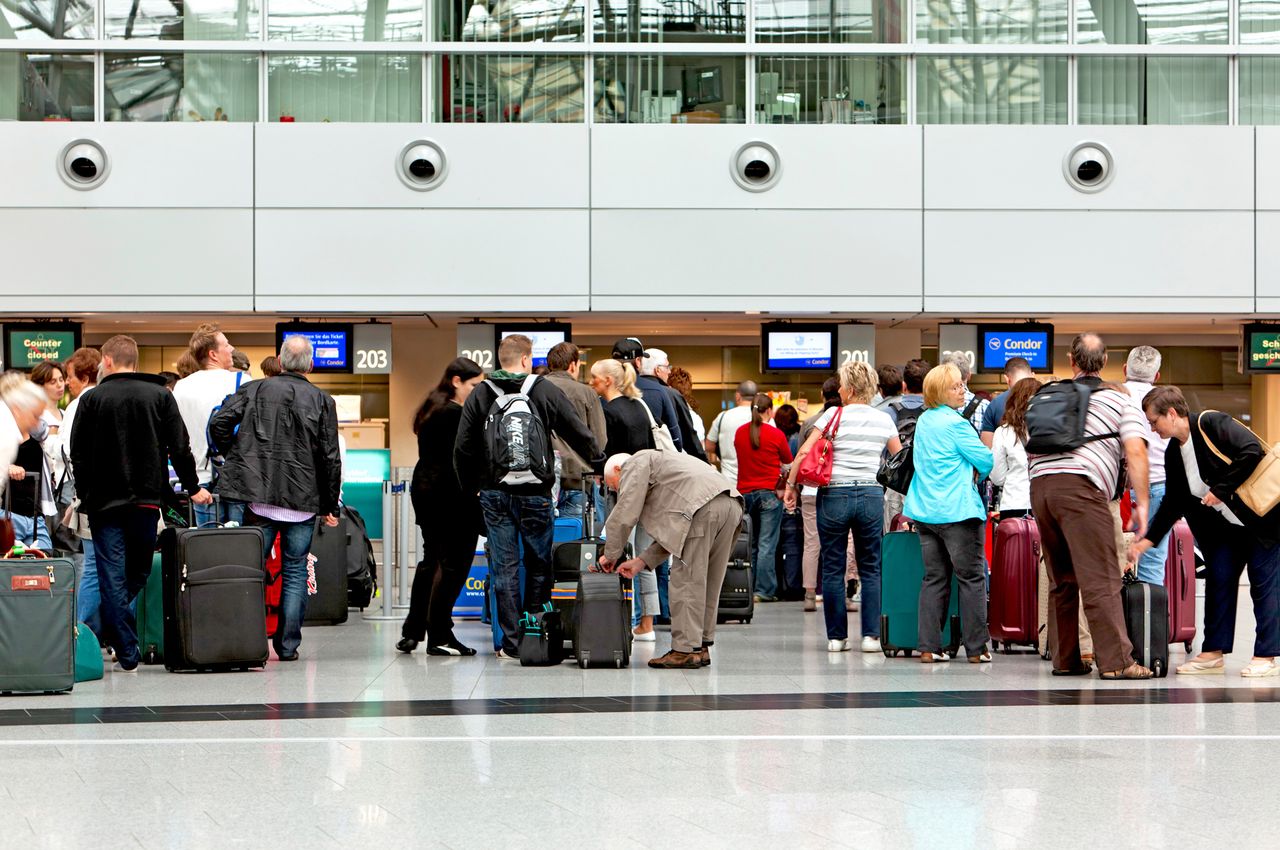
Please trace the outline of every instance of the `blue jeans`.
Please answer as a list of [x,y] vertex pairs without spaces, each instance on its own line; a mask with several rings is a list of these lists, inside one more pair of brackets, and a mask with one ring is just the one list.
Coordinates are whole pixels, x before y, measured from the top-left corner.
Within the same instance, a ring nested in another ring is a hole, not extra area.
[[113,647],[122,666],[132,668],[140,662],[136,624],[132,604],[151,574],[159,513],[156,509],[133,506],[123,506],[91,514],[89,518],[95,552],[98,582],[101,595],[102,643]]
[[245,524],[262,528],[264,533],[264,561],[269,557],[277,532],[281,542],[281,598],[277,629],[271,640],[278,656],[295,652],[301,641],[301,630],[307,603],[307,556],[310,550],[315,522],[314,518],[294,523],[273,520],[257,515],[250,510],[245,512]]
[[845,600],[848,536],[853,534],[862,599],[860,606],[862,636],[879,637],[880,628],[881,545],[884,495],[882,489],[874,485],[819,488],[816,507],[816,521],[820,545],[821,581],[825,622],[829,640],[848,638],[848,617]]
[[[550,494],[531,496],[514,495],[498,490],[481,490],[479,497],[486,527],[490,559],[490,576],[497,599],[499,624],[502,634],[502,648],[513,653],[517,648],[520,611],[540,611],[544,603],[550,602],[553,581],[552,550],[554,513]],[[522,544],[524,573],[523,606],[519,577]]]
[[[1142,555],[1137,565],[1137,577],[1140,581],[1160,585],[1164,584],[1169,535],[1167,535],[1153,547]],[[1159,508],[1165,494],[1166,486],[1164,482],[1150,484],[1149,493],[1150,502],[1148,517],[1154,517]]]
[[97,570],[96,552],[92,539],[82,538],[83,562],[77,594],[77,619],[89,627],[96,636],[102,637],[102,624],[100,612],[101,600]]
[[216,524],[223,524],[234,522],[239,525],[244,525],[244,516],[247,503],[235,500],[219,500],[218,502],[207,505],[193,505],[195,522],[198,527],[211,527]]
[[13,525],[15,540],[20,542],[29,547],[33,547],[48,552],[53,548],[51,539],[44,518],[40,516],[33,517],[26,517],[13,514],[10,518]]
[[776,597],[778,593],[776,570],[776,553],[784,507],[773,490],[756,490],[744,495],[746,512],[752,519],[751,538],[751,555],[754,574],[754,594],[764,597]]
[[584,517],[587,503],[587,495],[582,489],[567,489],[562,486],[557,503],[557,516],[582,519]]

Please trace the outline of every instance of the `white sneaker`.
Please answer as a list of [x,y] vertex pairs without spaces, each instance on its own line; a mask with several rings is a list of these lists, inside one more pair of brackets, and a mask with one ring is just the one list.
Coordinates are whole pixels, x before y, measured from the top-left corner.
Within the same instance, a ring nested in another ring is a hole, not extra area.
[[633,631],[633,640],[636,642],[656,642],[656,631],[650,630],[649,632],[641,633]]
[[850,650],[850,643],[848,639],[829,639],[827,646],[828,652],[833,653],[844,652]]
[[131,668],[124,668],[120,662],[116,662],[111,668],[113,673],[136,674],[140,665],[136,665]]
[[881,642],[878,638],[871,636],[864,636],[861,640],[861,651],[865,653],[877,653],[882,652]]
[[519,660],[518,655],[509,653],[504,649],[500,649],[495,653],[497,658],[505,660]]

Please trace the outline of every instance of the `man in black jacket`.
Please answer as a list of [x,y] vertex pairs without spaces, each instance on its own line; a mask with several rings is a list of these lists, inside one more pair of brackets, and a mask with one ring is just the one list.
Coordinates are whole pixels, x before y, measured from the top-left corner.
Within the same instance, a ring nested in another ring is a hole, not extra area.
[[137,372],[138,350],[136,342],[128,336],[114,336],[101,349],[103,370],[106,375],[93,392],[82,396],[70,437],[76,489],[82,512],[88,514],[96,557],[96,566],[102,599],[103,643],[115,648],[118,671],[133,672],[140,662],[135,616],[129,608],[151,573],[160,509],[172,495],[166,466],[170,462],[194,504],[210,504],[212,497],[199,483],[187,433],[176,403],[161,377]]
[[337,526],[341,483],[341,469],[335,401],[306,378],[313,366],[312,344],[305,336],[297,335],[285,338],[279,356],[285,372],[273,379],[245,384],[209,421],[210,434],[217,445],[230,447],[217,486],[220,496],[246,503],[245,523],[264,530],[264,558],[268,556],[276,535],[280,535],[282,575],[281,611],[272,645],[281,661],[297,661],[306,604],[307,561],[317,514],[329,526]]
[[538,611],[550,599],[553,580],[552,553],[554,510],[551,499],[554,470],[551,431],[599,473],[605,460],[601,448],[563,393],[550,380],[536,379],[528,390],[529,405],[548,436],[543,447],[545,456],[532,463],[541,470],[534,482],[515,484],[503,483],[499,459],[490,458],[485,424],[498,425],[500,420],[491,410],[498,395],[495,386],[506,394],[520,393],[532,370],[532,341],[525,335],[506,336],[497,349],[500,368],[475,388],[465,403],[455,446],[455,466],[462,492],[478,492],[487,531],[491,575],[498,602],[498,617],[503,635],[498,657],[517,658],[517,625],[522,602],[517,580],[521,564],[519,544],[523,540],[525,579],[523,611]]
[[642,370],[636,382],[643,392],[660,391],[666,394],[671,400],[678,424],[679,440],[677,445],[680,450],[705,462],[709,462],[701,440],[694,428],[691,409],[681,394],[668,385],[671,369],[668,355],[663,349],[651,348],[644,351],[646,356],[642,361]]

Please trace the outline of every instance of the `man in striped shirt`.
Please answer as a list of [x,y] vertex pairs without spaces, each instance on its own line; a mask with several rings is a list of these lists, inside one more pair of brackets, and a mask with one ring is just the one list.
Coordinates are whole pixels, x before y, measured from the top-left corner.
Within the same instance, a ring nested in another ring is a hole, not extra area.
[[1091,669],[1082,659],[1077,628],[1078,598],[1082,600],[1094,643],[1095,656],[1104,679],[1150,679],[1151,671],[1133,661],[1121,603],[1121,576],[1117,567],[1115,524],[1109,504],[1120,490],[1123,457],[1128,466],[1128,476],[1138,498],[1134,511],[1135,532],[1140,536],[1145,532],[1148,512],[1148,480],[1146,434],[1141,411],[1121,387],[1104,383],[1099,375],[1106,363],[1106,347],[1099,336],[1088,332],[1074,338],[1069,357],[1077,381],[1093,389],[1085,424],[1085,437],[1096,437],[1071,452],[1030,456],[1032,506],[1039,525],[1051,584],[1051,600],[1057,625],[1052,654],[1057,675],[1087,674]]

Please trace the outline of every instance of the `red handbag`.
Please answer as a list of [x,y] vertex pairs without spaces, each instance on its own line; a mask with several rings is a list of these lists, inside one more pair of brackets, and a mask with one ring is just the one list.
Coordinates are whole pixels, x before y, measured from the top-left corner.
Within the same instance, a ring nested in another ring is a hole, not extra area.
[[797,475],[797,484],[819,487],[828,485],[832,479],[834,446],[833,442],[838,430],[843,408],[840,406],[824,428],[817,443],[805,456],[800,465]]

